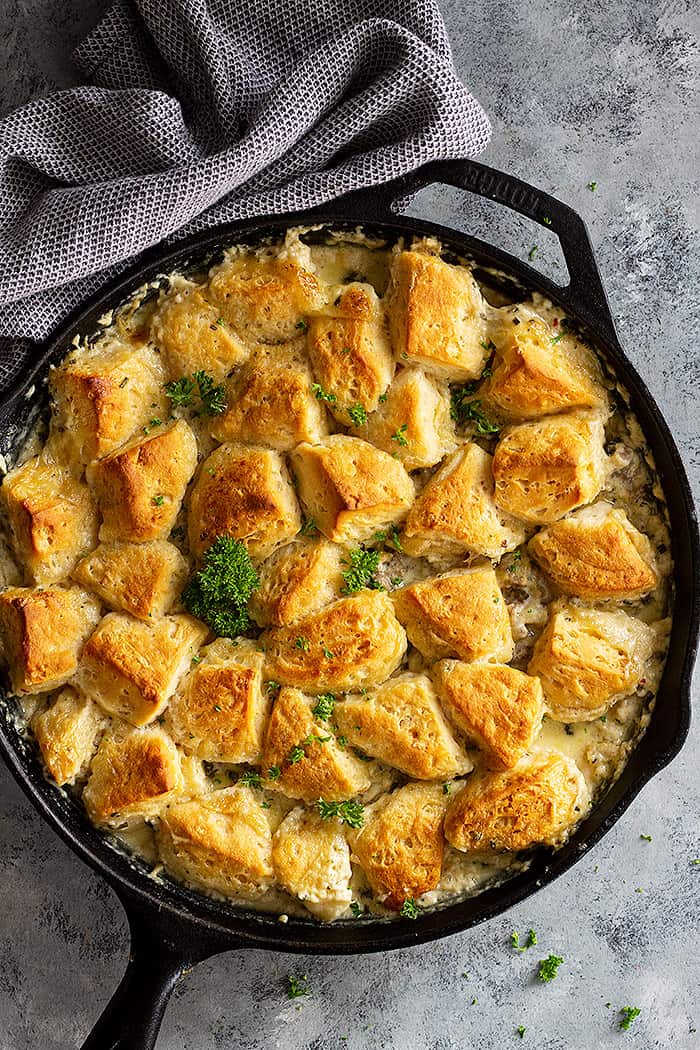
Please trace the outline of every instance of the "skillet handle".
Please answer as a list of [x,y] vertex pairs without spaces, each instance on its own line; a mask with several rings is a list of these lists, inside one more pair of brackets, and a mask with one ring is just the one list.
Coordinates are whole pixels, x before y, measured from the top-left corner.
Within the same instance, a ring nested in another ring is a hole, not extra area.
[[223,950],[242,946],[229,943],[223,945],[210,936],[180,925],[166,914],[147,909],[138,903],[125,897],[122,890],[119,895],[128,917],[131,936],[131,945],[128,965],[120,984],[80,1050],[153,1050],[168,1002],[177,982],[199,962]]
[[521,262],[519,268],[536,276],[539,284],[549,285],[555,296],[615,347],[620,344],[587,229],[583,220],[571,207],[545,192],[515,177],[474,161],[465,159],[435,161],[370,190],[358,191],[336,200],[329,206],[339,218],[363,216],[369,221],[389,221],[402,212],[421,189],[434,184],[449,185],[495,201],[533,220],[558,236],[569,274],[570,284],[562,287],[543,277],[533,268]]

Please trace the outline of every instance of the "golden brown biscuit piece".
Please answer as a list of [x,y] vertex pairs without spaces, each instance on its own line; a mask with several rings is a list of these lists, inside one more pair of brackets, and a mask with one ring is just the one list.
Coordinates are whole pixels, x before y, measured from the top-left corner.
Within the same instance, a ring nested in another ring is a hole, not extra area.
[[20,695],[48,691],[68,681],[76,670],[83,645],[100,617],[99,603],[93,596],[77,588],[56,588],[36,589],[15,587],[0,592],[0,638],[13,692]]
[[253,763],[258,761],[262,748],[263,733],[269,712],[270,700],[263,686],[262,673],[264,657],[253,642],[240,641],[235,643],[223,637],[200,651],[194,665],[169,703],[167,719],[173,739],[188,751],[207,761],[231,763]]
[[524,527],[518,520],[502,510],[494,501],[494,483],[492,473],[492,457],[475,443],[468,443],[458,448],[430,479],[410,510],[405,526],[402,543],[408,554],[438,562],[465,556],[466,552],[480,554],[496,559],[519,546],[525,537]]
[[90,819],[97,825],[104,825],[130,818],[147,819],[156,815],[167,801],[184,786],[178,751],[170,737],[158,726],[133,730],[118,724],[103,736],[92,764],[89,778],[82,796]]
[[486,660],[505,662],[512,658],[513,640],[509,613],[493,569],[489,566],[453,572],[427,579],[395,591],[392,596],[397,616],[404,626],[412,644],[430,661],[456,655],[465,661]]
[[551,607],[550,618],[534,649],[528,672],[541,678],[548,712],[553,719],[566,722],[587,721],[597,718],[617,699],[633,692],[643,676],[646,663],[654,651],[657,635],[654,628],[621,611],[607,612],[559,603]]
[[304,440],[316,444],[328,434],[328,421],[323,403],[316,398],[312,390],[313,377],[304,348],[304,339],[275,347],[259,346],[253,352],[248,362],[233,375],[226,386],[227,407],[224,414],[214,417],[210,431],[217,441],[269,446],[279,451],[288,451]]
[[470,270],[464,266],[452,266],[434,255],[417,251],[400,251],[394,255],[391,272],[391,282],[387,297],[387,307],[392,343],[397,360],[421,365],[425,370],[449,380],[460,381],[474,379],[480,376],[488,353],[485,338],[484,302],[477,284]]
[[266,651],[268,671],[272,679],[315,693],[322,693],[328,690],[352,690],[379,684],[397,669],[406,651],[406,635],[396,616],[390,598],[384,592],[364,591],[356,595],[341,599],[317,613],[288,627],[269,630],[261,639]]
[[368,412],[374,411],[392,379],[394,371],[394,362],[380,301],[371,285],[355,283],[347,286],[337,297],[333,306],[326,307],[323,313],[311,318],[308,339],[309,353],[316,381],[327,398],[328,407],[341,424],[348,426],[351,420],[348,410],[359,404]]
[[86,463],[110,453],[155,418],[167,418],[169,409],[164,387],[167,378],[160,354],[153,347],[136,345],[105,337],[91,347],[81,347],[69,353],[60,365],[50,373],[49,381],[53,402],[52,430],[61,433],[78,461]]
[[454,739],[438,703],[430,679],[421,674],[405,673],[393,677],[365,696],[351,696],[335,705],[333,716],[341,732],[350,743],[368,754],[416,779],[426,780],[450,778],[471,771],[472,763]]
[[283,457],[273,450],[224,443],[203,462],[191,493],[189,505],[189,548],[197,559],[220,536],[229,534],[244,544],[253,560],[262,560],[270,555],[275,548],[289,541],[301,528],[301,518],[293,487]]
[[496,503],[505,511],[528,522],[540,524],[553,522],[578,507],[594,500],[604,483],[607,472],[607,458],[604,451],[604,417],[601,413],[580,411],[509,427],[503,432],[494,452],[493,465]]
[[197,466],[197,442],[191,429],[183,419],[171,425],[159,427],[87,467],[87,478],[97,497],[103,520],[99,534],[102,541],[124,540],[142,542],[165,538],[174,526],[189,481]]
[[273,885],[272,846],[270,826],[256,794],[246,787],[233,786],[187,802],[171,804],[162,812],[156,834],[156,839],[163,864],[172,875],[192,886],[229,897],[253,899],[264,894]]
[[359,438],[337,433],[318,445],[302,444],[290,455],[292,467],[298,480],[299,494],[308,516],[328,539],[346,545],[368,539],[377,531],[388,525],[395,524],[404,518],[416,495],[413,483],[403,466],[391,456]]
[[531,540],[528,546],[530,554],[562,592],[590,601],[618,601],[636,599],[654,590],[658,582],[652,547],[648,538],[633,526],[623,511],[602,501],[590,507],[582,508],[569,516],[540,530]]
[[416,368],[403,368],[391,384],[385,398],[363,426],[354,429],[353,433],[391,454],[409,471],[435,465],[456,446],[455,429],[450,414],[450,400],[448,385]]
[[161,294],[150,325],[150,337],[162,351],[169,379],[176,379],[202,370],[212,375],[217,383],[221,382],[231,369],[239,365],[248,357],[250,350],[234,333],[216,308],[207,299],[201,286],[180,277],[174,279],[168,291]]
[[138,727],[154,720],[162,711],[207,633],[207,627],[188,615],[178,615],[143,621],[121,613],[109,613],[102,620],[84,647],[76,684],[81,691],[95,700],[110,714],[116,715]]
[[283,626],[294,623],[321,610],[339,597],[343,583],[343,549],[323,539],[302,538],[278,549],[259,568],[259,587],[252,597],[249,606],[252,617],[261,626]]
[[542,687],[539,679],[503,664],[468,663],[452,660],[443,660],[433,668],[432,674],[443,709],[454,725],[483,751],[489,766],[496,769],[504,769],[514,766],[529,749],[539,732],[544,708]]
[[43,761],[49,774],[58,785],[73,784],[87,769],[92,759],[98,740],[108,723],[100,707],[87,697],[80,696],[74,689],[67,687],[60,692],[45,710],[35,715],[30,725],[40,749]]
[[425,893],[436,888],[440,881],[444,849],[443,822],[447,800],[442,784],[425,784],[411,783],[381,798],[372,806],[365,809],[365,826],[357,833],[349,833],[353,856],[359,862],[377,898],[389,908],[398,911],[406,900],[415,900]]
[[288,814],[275,833],[273,840],[272,859],[277,881],[285,890],[300,900],[310,912],[325,921],[331,921],[346,911],[352,899],[350,880],[352,875],[349,847],[337,820],[323,820],[316,812],[298,806]]
[[460,851],[520,851],[539,844],[558,845],[565,839],[572,828],[583,816],[588,803],[588,794],[582,774],[572,759],[558,752],[537,752],[521,759],[515,767],[500,773],[485,771],[471,774],[462,790],[450,800],[445,818],[444,831],[448,842]]
[[41,585],[54,583],[68,576],[80,557],[96,545],[98,522],[95,504],[87,485],[73,477],[64,467],[52,461],[45,451],[4,476],[0,493],[8,517],[15,553],[30,577],[30,582]]
[[147,619],[164,615],[179,599],[188,574],[188,565],[186,560],[174,545],[165,540],[156,540],[149,543],[136,544],[119,542],[110,544],[101,544],[77,565],[72,574],[74,579],[97,594],[110,608],[123,610],[140,619]]
[[517,420],[532,419],[570,409],[603,407],[607,401],[599,366],[593,353],[568,329],[560,325],[553,327],[534,311],[522,305],[501,309],[501,325],[492,333],[497,345],[497,353],[491,376],[482,391],[506,418]]
[[207,295],[240,338],[250,343],[260,342],[273,344],[287,342],[307,329],[306,315],[321,306],[323,299],[318,278],[297,259],[272,255],[232,253],[222,264],[211,271]]
[[314,716],[312,710],[314,701],[296,689],[283,687],[278,694],[267,728],[262,762],[263,772],[268,778],[268,785],[288,797],[302,799],[311,802],[321,798],[327,801],[337,801],[351,799],[369,788],[370,781],[366,766],[362,761],[340,746],[327,724]]

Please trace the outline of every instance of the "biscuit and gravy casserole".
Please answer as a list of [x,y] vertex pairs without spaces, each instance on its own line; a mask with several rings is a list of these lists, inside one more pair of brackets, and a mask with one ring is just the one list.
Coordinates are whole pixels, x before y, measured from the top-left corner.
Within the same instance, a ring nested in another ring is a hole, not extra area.
[[528,850],[562,845],[621,769],[647,723],[663,666],[669,626],[671,565],[664,502],[642,434],[613,375],[564,312],[538,295],[516,302],[430,239],[386,246],[352,235],[292,230],[282,242],[259,249],[232,247],[206,272],[175,274],[144,290],[80,341],[50,374],[51,422],[30,439],[0,488],[8,549],[0,596],[0,635],[7,679],[51,782],[80,799],[91,822],[120,841],[161,877],[246,906],[322,920],[417,914],[500,882],[528,863]]

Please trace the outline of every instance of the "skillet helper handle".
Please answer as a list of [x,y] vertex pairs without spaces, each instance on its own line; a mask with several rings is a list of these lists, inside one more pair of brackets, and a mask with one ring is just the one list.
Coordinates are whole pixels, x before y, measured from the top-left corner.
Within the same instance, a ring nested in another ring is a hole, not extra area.
[[128,965],[120,984],[80,1050],[153,1050],[168,1002],[178,980],[198,962],[217,953],[221,949],[210,941],[188,936],[189,930],[175,927],[161,914],[150,912],[121,898],[127,912],[131,935],[131,945]]
[[619,345],[614,323],[587,229],[583,219],[571,207],[545,192],[515,177],[471,160],[443,160],[431,162],[405,175],[379,186],[375,190],[350,194],[334,202],[332,206],[340,217],[360,214],[373,221],[389,221],[401,213],[420,190],[434,184],[444,184],[473,193],[501,204],[531,219],[558,236],[569,274],[570,284],[562,287],[543,277],[532,267],[522,264],[525,270],[532,270],[540,284],[546,283],[561,301],[615,346]]

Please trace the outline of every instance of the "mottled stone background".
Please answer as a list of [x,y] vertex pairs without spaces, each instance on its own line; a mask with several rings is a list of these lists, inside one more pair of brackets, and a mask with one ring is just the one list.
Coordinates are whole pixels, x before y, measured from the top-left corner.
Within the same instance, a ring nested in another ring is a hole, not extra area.
[[[467,934],[411,951],[335,960],[233,953],[203,964],[181,984],[167,1013],[157,1050],[227,1050],[247,1048],[396,1048],[400,1050],[456,1050],[526,1046],[549,1050],[584,1050],[625,1045],[681,1049],[700,1046],[700,974],[698,942],[700,893],[700,823],[697,722],[682,755],[647,787],[607,838],[575,870],[509,914]],[[530,0],[442,0],[459,70],[492,116],[495,135],[484,159],[556,194],[582,213],[590,229],[624,344],[667,415],[697,489],[700,479],[698,305],[698,152],[700,7],[696,0]],[[120,977],[127,956],[127,931],[121,908],[109,890],[68,851],[44,825],[4,771],[0,772],[0,1050],[65,1050],[78,1046]],[[0,108],[7,109],[28,97],[73,82],[69,51],[103,9],[105,0],[2,0],[0,6]],[[457,194],[426,191],[417,208],[426,215],[470,227],[523,256],[535,242],[541,266],[556,266],[555,239],[482,203],[465,203]],[[536,960],[551,951],[566,959],[555,982],[547,987],[535,979]],[[536,927],[541,947],[518,957],[508,947],[510,930]],[[298,1007],[283,992],[287,973],[307,974],[313,994]],[[628,1033],[617,1030],[617,1008],[632,1003],[643,1011]]]

